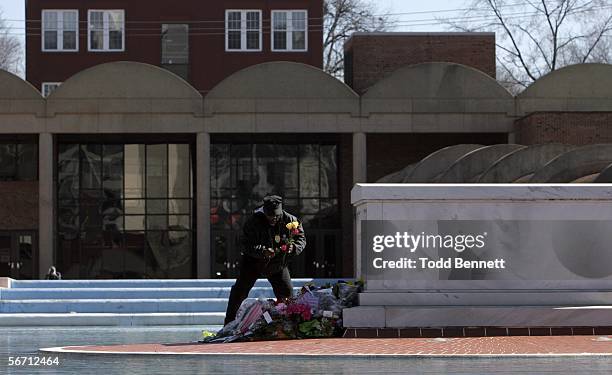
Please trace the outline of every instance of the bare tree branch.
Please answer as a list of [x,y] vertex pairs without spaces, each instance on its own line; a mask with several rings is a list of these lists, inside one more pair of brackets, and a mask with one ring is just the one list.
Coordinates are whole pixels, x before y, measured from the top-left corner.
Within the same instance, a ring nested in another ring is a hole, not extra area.
[[[471,0],[471,4],[465,12],[466,15],[479,14],[482,18],[468,17],[465,22],[445,23],[452,30],[475,30],[496,32],[499,55],[498,59],[500,79],[511,92],[518,87],[526,87],[541,76],[567,65],[588,62],[612,62],[612,3],[608,0],[526,0],[519,2],[512,0]],[[497,22],[490,22],[491,17],[495,18]]]
[[18,75],[21,71],[22,55],[22,47],[18,38],[11,34],[11,30],[5,22],[1,11],[0,12],[0,69],[8,71]]
[[344,68],[344,44],[354,32],[366,32],[385,31],[392,28],[393,21],[387,12],[380,15],[376,14],[381,12],[375,5],[374,0],[326,0],[324,4],[324,70],[330,74],[340,78],[343,76]]

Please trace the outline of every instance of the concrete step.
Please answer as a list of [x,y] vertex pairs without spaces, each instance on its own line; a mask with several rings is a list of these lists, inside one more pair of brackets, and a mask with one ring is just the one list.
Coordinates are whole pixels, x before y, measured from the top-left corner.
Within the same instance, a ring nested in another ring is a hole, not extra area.
[[384,328],[469,327],[612,327],[612,306],[553,307],[541,306],[529,306],[511,307],[507,306],[489,307],[456,306],[444,307],[373,306],[372,306],[361,306],[343,310],[343,323],[345,328]]
[[28,300],[0,301],[0,313],[70,313],[74,312],[79,313],[165,313],[175,312],[179,313],[196,312],[225,312],[228,300],[221,298],[206,298],[204,299],[167,299],[163,300],[151,299],[120,299],[98,300],[80,299],[82,300]]
[[[210,279],[168,280],[141,279],[137,280],[55,280],[51,281],[47,280],[12,280],[11,285],[12,289],[24,288],[28,289],[37,288],[49,288],[53,289],[58,288],[66,289],[83,288],[153,288],[183,288],[230,287],[235,283],[235,279]],[[327,283],[335,283],[339,279],[292,279],[293,286],[300,287],[306,283],[311,282],[320,285]],[[259,279],[254,286],[259,287],[269,287],[270,285],[266,279]]]
[[0,314],[0,326],[6,327],[25,326],[182,326],[186,325],[207,326],[223,326],[225,313],[199,312],[196,313],[149,313],[143,314],[139,313],[127,314],[103,313],[62,313],[12,314]]
[[[206,287],[204,288],[91,288],[62,288],[52,289],[48,288],[38,289],[27,289],[23,288],[11,289],[4,289],[0,290],[0,301],[21,300],[57,300],[68,299],[72,300],[79,299],[174,299],[197,298],[228,298],[232,287]],[[256,287],[251,290],[249,297],[254,298],[274,298],[273,288],[269,287]],[[294,292],[298,292],[300,288],[294,286]]]
[[612,305],[612,291],[526,291],[518,290],[516,291],[500,291],[496,292],[488,291],[445,292],[441,291],[431,292],[406,292],[402,293],[392,292],[365,292],[359,294],[359,305],[364,306],[409,306],[413,307],[420,306],[426,307],[439,306],[567,306]]

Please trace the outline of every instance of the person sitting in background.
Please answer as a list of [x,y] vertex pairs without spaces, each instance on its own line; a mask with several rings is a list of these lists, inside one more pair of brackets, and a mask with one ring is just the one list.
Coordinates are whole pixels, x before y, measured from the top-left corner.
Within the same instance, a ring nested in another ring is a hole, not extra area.
[[57,271],[55,266],[51,266],[46,276],[46,279],[49,280],[61,280],[62,278],[61,273],[58,271]]

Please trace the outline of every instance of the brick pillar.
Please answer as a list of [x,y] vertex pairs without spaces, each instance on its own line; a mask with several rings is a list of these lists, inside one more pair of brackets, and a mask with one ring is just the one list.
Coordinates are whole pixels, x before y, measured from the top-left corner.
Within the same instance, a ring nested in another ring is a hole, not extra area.
[[196,195],[196,209],[197,225],[196,229],[197,237],[197,278],[211,278],[211,244],[210,219],[210,133],[198,133],[196,144]]
[[39,137],[39,234],[38,243],[39,249],[38,253],[39,263],[39,275],[42,280],[44,278],[50,266],[52,266],[54,261],[54,229],[55,225],[54,208],[54,186],[53,182],[54,160],[54,146],[53,135],[49,133],[42,133]]

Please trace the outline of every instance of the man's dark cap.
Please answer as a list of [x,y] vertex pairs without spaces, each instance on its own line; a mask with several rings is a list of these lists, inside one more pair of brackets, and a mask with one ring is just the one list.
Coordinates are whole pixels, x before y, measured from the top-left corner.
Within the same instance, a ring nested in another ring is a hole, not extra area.
[[278,216],[282,215],[283,211],[282,204],[282,197],[275,195],[270,196],[266,196],[263,200],[264,204],[263,205],[263,209],[264,213],[268,216]]

